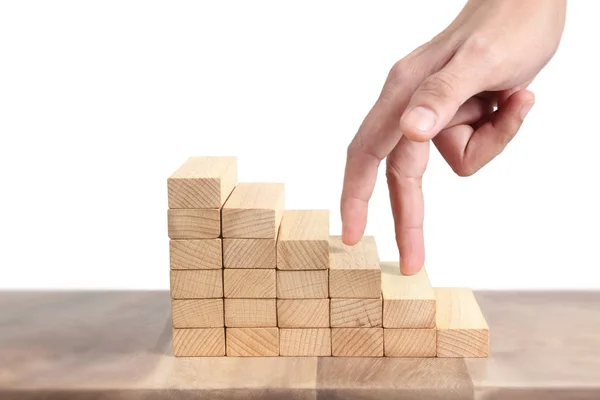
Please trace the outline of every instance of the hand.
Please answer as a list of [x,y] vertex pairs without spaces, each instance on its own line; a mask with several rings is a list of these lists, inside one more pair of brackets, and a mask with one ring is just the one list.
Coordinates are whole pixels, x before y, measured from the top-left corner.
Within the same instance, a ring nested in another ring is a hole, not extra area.
[[462,177],[473,174],[501,152],[517,132],[526,115],[534,103],[534,95],[525,89],[556,52],[565,21],[566,0],[471,0],[448,28],[429,42],[417,49],[393,66],[378,99],[349,145],[341,204],[344,244],[355,245],[364,234],[369,200],[374,189],[379,163],[387,157],[386,170],[402,273],[413,274],[420,270],[424,262],[422,177],[428,162],[430,138],[456,173]]

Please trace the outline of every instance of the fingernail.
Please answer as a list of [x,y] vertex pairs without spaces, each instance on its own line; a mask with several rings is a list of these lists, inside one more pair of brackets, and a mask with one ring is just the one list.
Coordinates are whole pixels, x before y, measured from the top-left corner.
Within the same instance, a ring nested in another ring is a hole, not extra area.
[[428,132],[433,129],[436,123],[437,119],[437,115],[433,111],[428,108],[422,106],[418,106],[411,109],[403,118],[403,122],[407,125],[419,131],[424,132]]
[[533,106],[535,104],[532,102],[530,103],[528,103],[523,106],[520,111],[520,116],[523,121]]

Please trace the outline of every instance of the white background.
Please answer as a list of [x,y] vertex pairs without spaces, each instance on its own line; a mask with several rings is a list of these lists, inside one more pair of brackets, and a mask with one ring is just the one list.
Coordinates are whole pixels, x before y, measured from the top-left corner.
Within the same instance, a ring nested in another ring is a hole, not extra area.
[[[97,1],[8,1],[0,3],[0,288],[168,288],[168,258],[166,177],[190,155],[238,155],[240,181],[285,181],[287,208],[331,208],[331,233],[340,233],[339,202],[347,145],[373,103],[392,64],[445,27],[462,7],[463,1],[293,2],[169,2]],[[456,177],[435,150],[425,178],[427,267],[433,284],[496,288],[600,288],[600,205],[598,102],[600,87],[597,39],[600,35],[600,2],[582,0],[570,2],[565,33],[558,54],[531,87],[538,99],[519,135],[500,157],[471,178]],[[383,169],[372,201],[367,233],[376,236],[381,259],[398,259]]]

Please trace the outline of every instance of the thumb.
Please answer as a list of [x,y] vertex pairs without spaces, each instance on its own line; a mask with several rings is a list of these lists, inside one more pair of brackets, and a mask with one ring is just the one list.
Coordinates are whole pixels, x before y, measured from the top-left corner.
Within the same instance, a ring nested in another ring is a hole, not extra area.
[[483,91],[482,86],[477,78],[477,71],[461,69],[456,65],[456,61],[452,60],[446,67],[425,79],[414,93],[400,120],[400,131],[412,141],[428,141],[437,135],[452,119],[462,104],[474,95]]

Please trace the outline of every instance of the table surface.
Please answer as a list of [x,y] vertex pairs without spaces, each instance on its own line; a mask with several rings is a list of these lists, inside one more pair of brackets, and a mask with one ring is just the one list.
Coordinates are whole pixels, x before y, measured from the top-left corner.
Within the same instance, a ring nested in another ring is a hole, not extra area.
[[491,352],[488,359],[309,358],[173,358],[171,350],[170,298],[167,291],[85,292],[0,292],[0,400],[41,398],[48,399],[83,398],[156,399],[162,398],[261,399],[428,399],[600,399],[600,292],[475,292],[491,330]]

